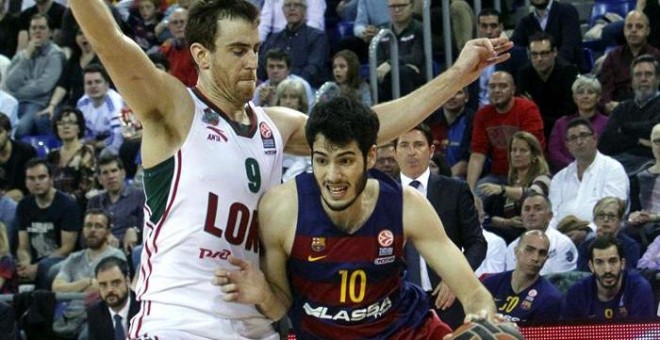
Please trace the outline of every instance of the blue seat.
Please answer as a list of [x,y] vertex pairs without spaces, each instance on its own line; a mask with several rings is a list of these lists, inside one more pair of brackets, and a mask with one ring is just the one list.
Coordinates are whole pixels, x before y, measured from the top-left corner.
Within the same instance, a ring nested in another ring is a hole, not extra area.
[[593,5],[589,22],[589,27],[593,27],[598,19],[602,18],[607,12],[616,13],[621,15],[624,19],[628,12],[634,9],[636,5],[636,1],[632,0],[623,1],[617,0],[619,1],[611,0],[609,1],[597,0]]
[[54,135],[50,134],[44,135],[29,135],[21,137],[21,141],[31,145],[36,149],[38,157],[45,157],[51,150],[60,147],[61,143]]

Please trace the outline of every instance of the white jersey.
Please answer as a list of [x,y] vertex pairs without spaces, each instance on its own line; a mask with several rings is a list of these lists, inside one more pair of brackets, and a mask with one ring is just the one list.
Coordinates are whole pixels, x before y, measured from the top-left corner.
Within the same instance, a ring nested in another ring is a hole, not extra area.
[[[194,119],[189,132],[180,150],[171,158],[145,171],[144,180],[147,202],[145,210],[144,244],[136,296],[142,303],[141,311],[132,321],[130,334],[132,338],[158,335],[185,330],[187,339],[206,338],[216,339],[261,338],[274,334],[267,319],[252,305],[223,302],[221,288],[211,284],[215,270],[219,267],[236,269],[227,260],[229,255],[248,260],[258,267],[260,245],[258,235],[256,213],[258,201],[265,191],[280,183],[282,165],[283,141],[273,122],[262,109],[249,104],[245,106],[250,118],[250,126],[230,122],[222,112],[195,90],[189,90],[195,105]],[[235,334],[222,333],[227,321],[243,323],[232,328]]]

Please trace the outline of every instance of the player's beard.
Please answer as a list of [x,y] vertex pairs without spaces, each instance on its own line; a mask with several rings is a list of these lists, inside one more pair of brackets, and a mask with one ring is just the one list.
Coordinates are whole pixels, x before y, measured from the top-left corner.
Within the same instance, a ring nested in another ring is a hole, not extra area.
[[336,212],[345,210],[349,208],[360,196],[366,187],[367,179],[367,173],[366,164],[365,164],[362,175],[358,180],[356,184],[356,193],[354,198],[347,203],[341,206],[333,205],[329,202],[321,195],[322,200],[324,201],[327,207],[331,210]]
[[[598,276],[597,278],[603,288],[610,289],[616,287],[620,280],[623,272],[621,269],[617,274],[611,273],[603,274]],[[614,278],[613,283],[611,284],[606,284],[605,281],[605,277]]]

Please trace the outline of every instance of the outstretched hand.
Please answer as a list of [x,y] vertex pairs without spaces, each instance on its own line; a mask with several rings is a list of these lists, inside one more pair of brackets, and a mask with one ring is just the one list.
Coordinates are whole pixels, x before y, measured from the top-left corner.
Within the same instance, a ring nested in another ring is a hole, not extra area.
[[246,304],[258,304],[264,301],[264,295],[268,288],[268,284],[263,273],[250,262],[245,260],[231,256],[227,259],[231,265],[238,267],[237,269],[230,269],[220,268],[216,269],[214,278],[212,283],[219,286],[224,294],[223,300],[227,302],[234,302]]
[[510,55],[507,51],[513,47],[513,43],[506,37],[501,37],[490,39],[486,38],[474,39],[467,42],[460,54],[453,67],[457,68],[460,74],[468,78],[471,83],[477,79],[485,67],[495,64],[500,63],[509,59]]

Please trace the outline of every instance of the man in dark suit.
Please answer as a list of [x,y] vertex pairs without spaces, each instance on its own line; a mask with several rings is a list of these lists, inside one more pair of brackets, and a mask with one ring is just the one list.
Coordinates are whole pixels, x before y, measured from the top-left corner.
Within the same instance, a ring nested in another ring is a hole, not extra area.
[[[412,185],[425,195],[435,209],[441,220],[448,236],[457,247],[462,250],[473,270],[479,267],[486,255],[487,245],[478,218],[478,214],[475,208],[473,195],[465,182],[432,173],[429,168],[429,163],[434,152],[433,138],[431,130],[427,125],[421,124],[398,138],[396,142],[396,156],[400,171],[399,177],[402,185]],[[455,296],[434,272],[430,270],[424,261],[413,247],[406,247],[406,254],[408,265],[408,280],[422,286],[427,292],[431,301],[435,301],[436,310],[443,321],[447,323],[454,329],[461,325],[465,316],[462,305],[455,300]]]
[[568,62],[577,66],[581,72],[588,72],[587,66],[583,59],[581,46],[582,38],[580,29],[579,16],[577,10],[572,4],[565,2],[560,2],[553,0],[531,0],[534,9],[526,16],[519,21],[511,37],[511,41],[517,46],[529,46],[529,39],[534,33],[541,32],[549,33],[555,40],[556,46],[560,56]]
[[135,299],[135,295],[130,289],[130,281],[127,262],[117,257],[109,257],[102,260],[97,266],[95,270],[95,276],[99,289],[102,301],[94,305],[87,309],[89,340],[93,340],[126,339],[130,319],[139,312],[139,305]]

